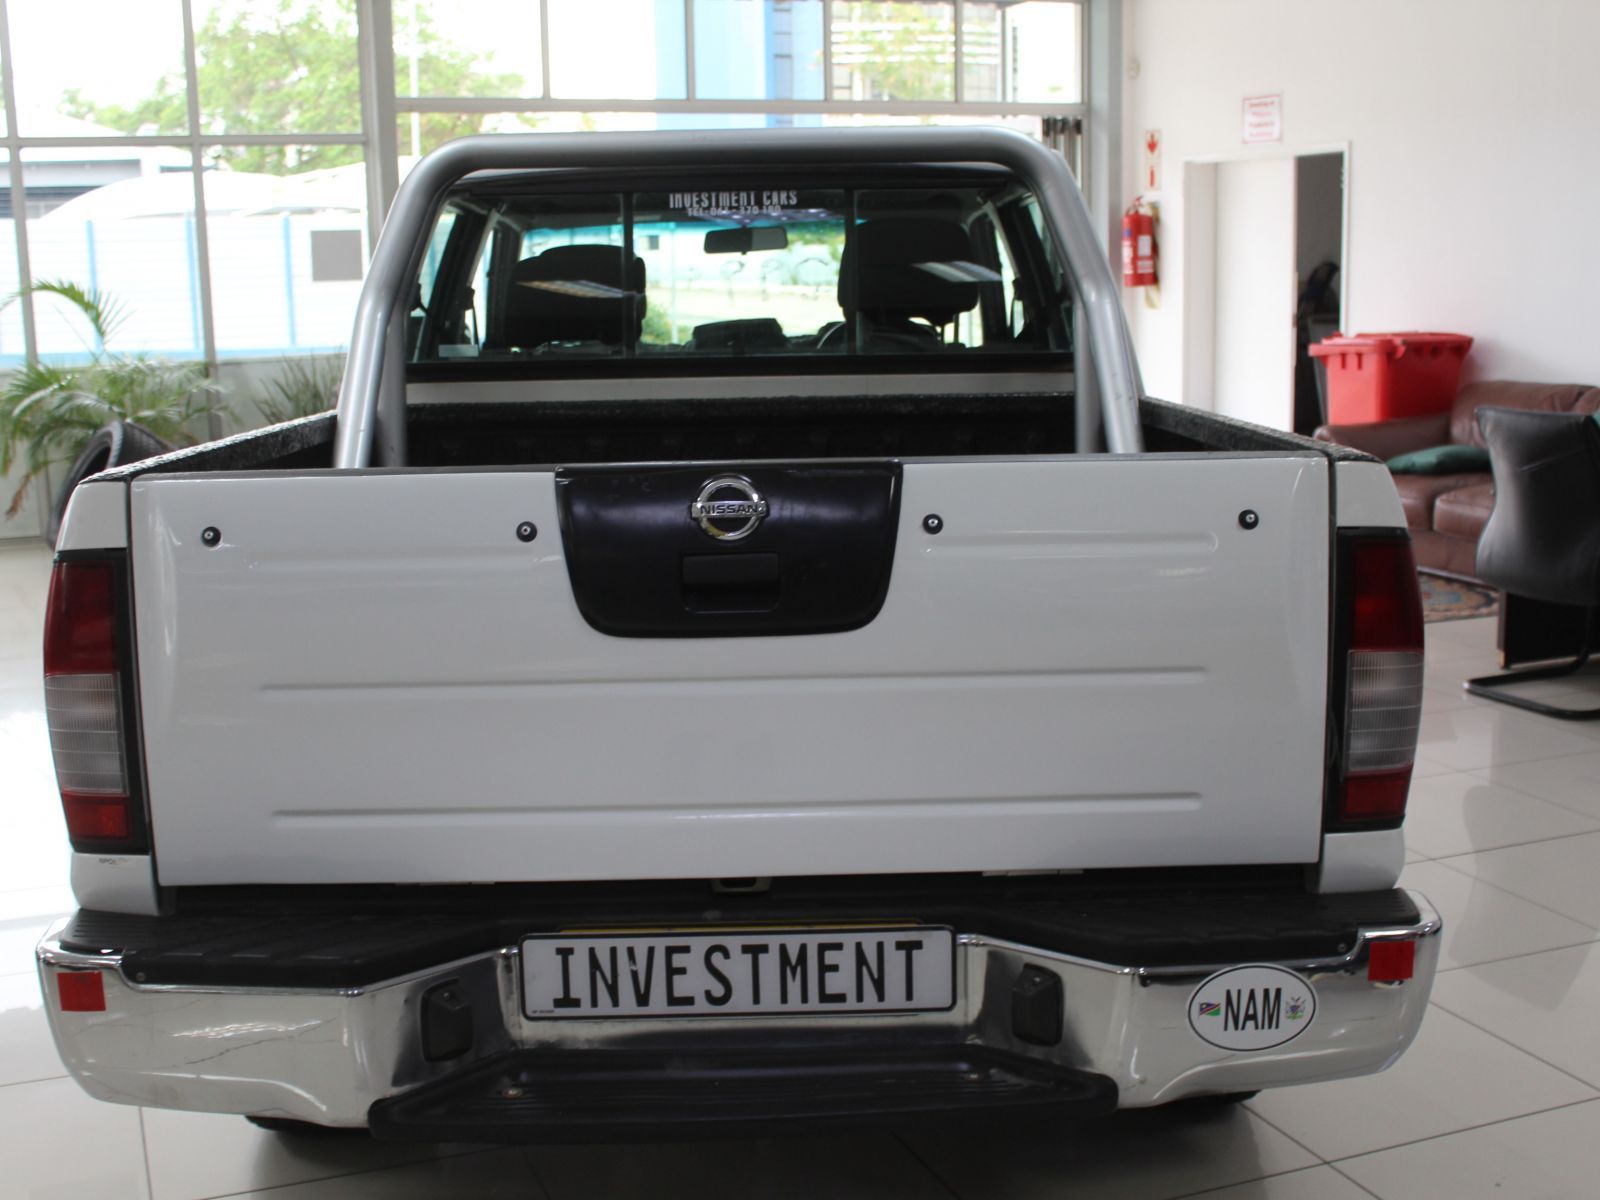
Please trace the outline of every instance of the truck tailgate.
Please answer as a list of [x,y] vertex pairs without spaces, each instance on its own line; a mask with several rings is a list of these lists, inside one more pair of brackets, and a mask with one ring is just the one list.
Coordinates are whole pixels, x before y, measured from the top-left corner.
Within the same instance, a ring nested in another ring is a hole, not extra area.
[[[579,612],[563,551],[554,473],[542,470],[140,476],[131,487],[131,514],[140,692],[159,880],[164,884],[504,881],[1082,868],[1315,861],[1320,849],[1329,616],[1330,467],[1316,454],[1171,456],[915,462],[904,464],[889,592],[875,619],[849,632],[756,637],[616,637],[595,630]],[[530,543],[514,535],[524,521],[539,531]],[[941,514],[942,532],[925,532],[926,515]]]

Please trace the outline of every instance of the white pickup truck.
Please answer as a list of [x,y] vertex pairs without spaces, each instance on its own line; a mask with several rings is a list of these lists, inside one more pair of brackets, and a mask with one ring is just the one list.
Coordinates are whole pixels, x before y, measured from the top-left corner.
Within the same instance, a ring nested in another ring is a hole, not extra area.
[[494,1141],[678,1135],[694,1128],[1033,1110],[1085,1115],[1378,1071],[1415,1037],[1435,971],[1440,921],[1421,896],[1395,887],[1422,690],[1421,613],[1403,514],[1384,467],[1363,455],[1143,397],[1107,259],[1061,158],[1017,134],[963,128],[482,137],[450,144],[419,164],[399,190],[361,296],[338,411],[103,472],[77,488],[59,540],[45,635],[45,696],[80,908],[37,952],[53,1031],[64,1062],[90,1094],[114,1102],[244,1114],[265,1125],[367,1128],[378,1137]]

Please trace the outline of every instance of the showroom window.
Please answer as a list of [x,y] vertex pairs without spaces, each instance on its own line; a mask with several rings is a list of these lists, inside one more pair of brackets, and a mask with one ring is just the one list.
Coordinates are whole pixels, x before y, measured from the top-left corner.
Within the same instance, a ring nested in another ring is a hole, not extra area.
[[[58,0],[50,5],[0,0],[0,295],[13,298],[26,280],[69,283],[114,305],[117,318],[103,345],[72,304],[52,295],[23,295],[0,308],[0,372],[38,358],[65,363],[108,351],[199,361],[222,387],[223,405],[197,434],[214,436],[331,402],[371,242],[396,185],[418,156],[456,137],[482,132],[942,123],[1005,124],[1058,146],[1077,170],[1085,96],[1086,0],[149,0]],[[60,54],[61,29],[93,31]]]
[[[461,132],[832,124],[879,120],[944,122],[952,118],[1015,122],[1037,136],[1042,119],[1083,116],[1085,3],[1070,0],[544,0],[488,5],[472,0],[397,0],[393,8],[395,99],[399,120],[398,154],[411,157]],[[603,35],[616,27],[640,31],[625,41]],[[442,115],[454,118],[446,127],[429,121]],[[450,59],[429,67],[428,54]]]

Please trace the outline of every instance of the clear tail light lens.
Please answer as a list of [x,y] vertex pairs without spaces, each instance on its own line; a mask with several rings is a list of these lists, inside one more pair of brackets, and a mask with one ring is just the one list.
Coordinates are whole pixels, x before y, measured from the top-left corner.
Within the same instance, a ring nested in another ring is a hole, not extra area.
[[1348,657],[1348,698],[1345,752],[1346,773],[1390,771],[1413,765],[1418,736],[1423,682],[1423,657],[1421,651],[1371,650],[1350,650]]
[[58,783],[63,791],[127,794],[123,748],[119,676],[114,672],[73,675],[46,676],[45,695],[50,737]]
[[119,575],[112,561],[58,561],[53,569],[46,614],[44,656],[44,685],[48,728],[67,828],[75,849],[127,841],[133,833],[121,677],[117,644]]

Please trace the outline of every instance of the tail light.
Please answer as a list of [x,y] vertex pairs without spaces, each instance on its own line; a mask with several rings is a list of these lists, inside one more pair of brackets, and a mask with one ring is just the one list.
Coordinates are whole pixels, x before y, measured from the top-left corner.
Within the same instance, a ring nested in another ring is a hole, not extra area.
[[134,805],[130,766],[126,629],[122,567],[117,556],[57,560],[52,572],[46,614],[43,660],[46,712],[58,784],[69,837],[76,851],[142,849],[143,813]]
[[1421,603],[1410,540],[1405,534],[1385,531],[1341,533],[1334,666],[1335,761],[1331,765],[1329,826],[1335,828],[1393,826],[1403,820],[1417,743],[1423,689],[1423,643]]

